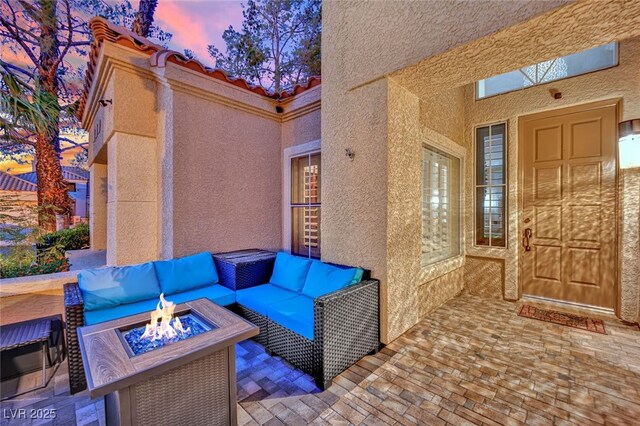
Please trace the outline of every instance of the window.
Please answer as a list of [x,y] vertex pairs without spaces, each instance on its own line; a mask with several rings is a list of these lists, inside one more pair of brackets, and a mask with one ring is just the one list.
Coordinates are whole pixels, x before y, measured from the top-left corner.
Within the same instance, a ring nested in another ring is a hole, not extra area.
[[424,266],[459,255],[461,251],[460,218],[460,174],[461,170],[460,159],[426,146],[423,150],[422,215],[422,265]]
[[478,81],[476,85],[476,99],[480,99],[554,81],[612,67],[618,65],[617,43],[613,42],[602,46],[536,64]]
[[505,227],[506,203],[506,124],[503,123],[476,128],[476,158],[475,185],[476,189],[475,220],[476,245],[483,246],[506,247]]
[[320,258],[321,236],[320,231],[321,209],[321,157],[319,152],[298,157],[291,158],[291,201],[290,205],[291,213],[291,252],[298,255]]

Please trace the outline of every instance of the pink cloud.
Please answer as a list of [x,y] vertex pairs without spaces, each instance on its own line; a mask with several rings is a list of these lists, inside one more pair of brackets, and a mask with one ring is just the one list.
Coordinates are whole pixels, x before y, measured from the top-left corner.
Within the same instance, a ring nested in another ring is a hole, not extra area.
[[172,33],[173,37],[169,44],[170,48],[181,52],[185,49],[191,49],[203,63],[211,65],[213,62],[207,53],[207,46],[211,43],[224,50],[224,43],[222,39],[222,33],[231,25],[238,29],[241,25],[242,19],[242,9],[240,1],[176,1],[160,0],[155,15],[156,23],[163,29]]

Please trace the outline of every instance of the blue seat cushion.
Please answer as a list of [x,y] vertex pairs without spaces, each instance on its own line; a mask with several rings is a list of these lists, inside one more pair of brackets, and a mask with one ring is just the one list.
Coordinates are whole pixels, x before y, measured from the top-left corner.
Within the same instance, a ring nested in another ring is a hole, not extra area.
[[206,298],[221,306],[228,306],[236,302],[235,292],[219,284],[214,284],[196,289],[174,294],[165,298],[175,303],[182,303],[202,298]]
[[160,287],[165,296],[198,288],[218,282],[218,275],[211,253],[203,252],[198,254],[176,259],[154,262]]
[[266,284],[258,286],[236,291],[236,302],[258,313],[266,316],[268,308],[270,305],[284,300],[291,299],[298,296],[298,293],[292,292],[272,284]]
[[[152,299],[99,310],[85,311],[85,325],[91,325],[136,314],[144,312],[152,312],[156,307],[160,299]],[[206,298],[221,306],[226,306],[235,303],[235,294],[236,293],[218,284],[207,286],[197,289],[175,294],[165,299],[177,304],[192,301],[202,298]]]
[[158,298],[160,294],[160,289],[153,263],[149,262],[143,264],[131,266],[90,269],[80,271],[78,275],[78,284],[84,300],[84,310],[89,311],[103,309],[145,300]]
[[150,299],[142,301],[131,303],[103,309],[84,312],[85,325],[92,325],[141,313],[154,311],[159,300],[157,299]]
[[310,340],[314,339],[314,303],[312,298],[302,295],[270,305],[268,309],[268,315],[269,319],[298,334]]
[[312,262],[311,259],[295,256],[282,252],[278,252],[276,258],[270,283],[288,290],[296,292],[300,292],[305,282],[306,277]]
[[307,275],[305,283],[302,290],[302,294],[312,298],[316,298],[321,296],[343,288],[354,283],[357,273],[361,279],[363,273],[359,273],[359,268],[342,268],[315,260],[314,260]]

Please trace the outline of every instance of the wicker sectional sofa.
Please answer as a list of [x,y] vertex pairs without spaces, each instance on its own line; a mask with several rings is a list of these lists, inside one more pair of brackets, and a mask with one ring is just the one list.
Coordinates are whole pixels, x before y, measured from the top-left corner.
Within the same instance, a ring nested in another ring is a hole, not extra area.
[[[271,271],[269,283],[256,281],[236,291],[234,283],[225,282],[226,274],[218,275],[210,254],[201,254],[170,261],[154,262],[159,284],[158,292],[165,292],[166,299],[179,303],[204,297],[239,314],[260,328],[260,334],[254,339],[269,352],[280,356],[298,368],[313,376],[318,387],[324,389],[331,385],[332,379],[368,353],[377,351],[379,347],[379,281],[370,279],[368,271],[357,268],[328,264],[278,252],[276,260],[265,259],[258,269]],[[81,285],[76,282],[64,285],[65,305],[65,321],[71,394],[87,388],[77,336],[78,327],[155,309],[158,297],[133,302],[125,300],[115,306],[96,309],[94,296],[84,277],[80,277]],[[128,268],[136,268],[144,265],[120,268],[104,268],[122,274]],[[186,272],[197,267],[201,271],[190,279]],[[203,286],[202,282],[207,276],[210,282]],[[118,282],[126,281],[118,274]],[[180,287],[186,282],[187,288]]]

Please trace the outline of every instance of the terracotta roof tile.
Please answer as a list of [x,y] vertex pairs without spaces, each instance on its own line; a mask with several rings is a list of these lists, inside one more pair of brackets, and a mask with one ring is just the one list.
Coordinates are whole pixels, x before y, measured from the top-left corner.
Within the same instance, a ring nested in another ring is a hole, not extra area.
[[105,40],[135,49],[150,55],[151,66],[164,67],[169,62],[179,65],[204,74],[212,78],[226,82],[266,97],[276,100],[289,98],[319,85],[321,81],[321,77],[310,77],[304,85],[297,85],[291,89],[278,94],[267,91],[260,86],[252,85],[243,79],[230,77],[222,70],[204,66],[201,62],[188,58],[176,51],[169,50],[142,37],[123,27],[111,23],[100,17],[91,19],[90,24],[94,39],[90,46],[89,61],[84,82],[84,86],[76,116],[81,119],[85,109],[88,95],[94,76],[96,66],[102,44]]

